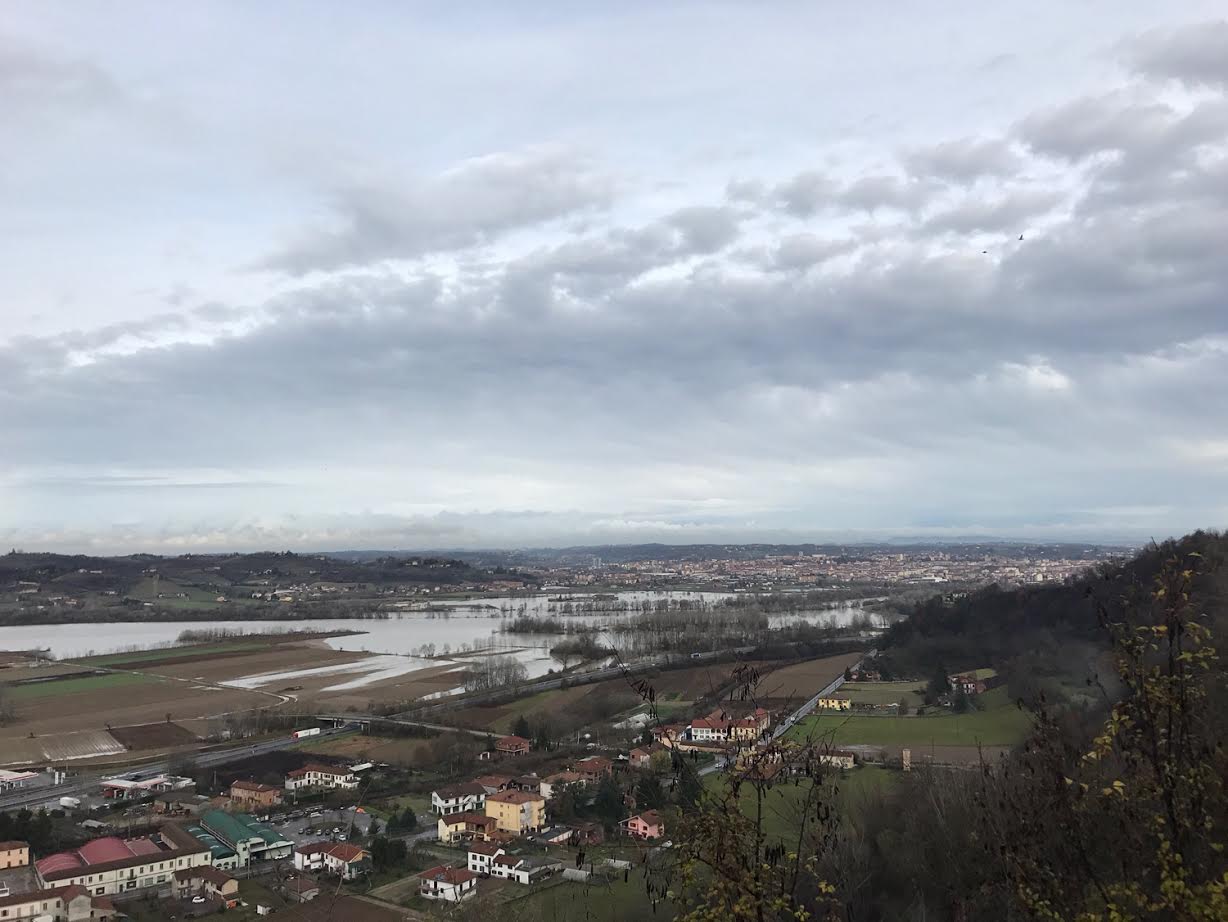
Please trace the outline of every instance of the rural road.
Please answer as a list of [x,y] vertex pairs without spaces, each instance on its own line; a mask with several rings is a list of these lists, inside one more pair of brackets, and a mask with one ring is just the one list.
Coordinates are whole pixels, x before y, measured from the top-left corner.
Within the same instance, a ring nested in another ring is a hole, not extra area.
[[[817,705],[820,699],[833,693],[844,684],[844,678],[842,674],[807,701],[778,724],[771,736],[771,740],[775,741],[786,733],[796,724],[811,713]],[[698,774],[704,776],[725,768],[726,760],[719,757],[713,764],[704,767]],[[859,660],[852,668],[859,668],[864,660]]]

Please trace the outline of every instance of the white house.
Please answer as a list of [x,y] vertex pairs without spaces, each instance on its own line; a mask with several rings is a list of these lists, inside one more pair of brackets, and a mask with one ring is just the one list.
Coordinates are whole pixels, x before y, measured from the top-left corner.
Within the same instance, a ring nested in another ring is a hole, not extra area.
[[498,844],[489,842],[474,841],[469,845],[467,866],[470,871],[483,876],[489,876],[491,872],[491,865],[494,859],[505,854],[505,850]]
[[322,841],[298,846],[294,852],[294,864],[296,869],[303,871],[321,871],[338,876],[345,880],[353,880],[363,875],[369,869],[369,855],[363,848],[346,843],[337,843]]
[[447,866],[437,866],[420,873],[419,894],[425,898],[448,901],[458,903],[474,895],[476,890],[477,875],[467,869]]
[[291,791],[314,788],[351,789],[357,788],[359,783],[353,772],[348,768],[328,766],[317,763],[309,763],[303,767],[290,772],[286,777],[285,788]]
[[465,812],[481,813],[484,809],[487,792],[484,786],[476,782],[447,785],[434,791],[431,796],[432,808],[435,813],[442,816]]
[[729,734],[729,721],[709,718],[697,718],[692,721],[690,727],[690,735],[692,740],[698,742],[722,742],[727,741]]

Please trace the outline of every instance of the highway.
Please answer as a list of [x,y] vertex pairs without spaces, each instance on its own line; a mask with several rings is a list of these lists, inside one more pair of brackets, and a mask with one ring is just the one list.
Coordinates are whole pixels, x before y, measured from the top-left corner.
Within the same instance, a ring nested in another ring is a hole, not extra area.
[[[0,810],[10,810],[58,802],[60,797],[95,793],[102,780],[111,778],[138,779],[169,772],[169,759],[141,764],[128,770],[83,773],[58,786],[44,785],[19,789],[0,795]],[[287,735],[276,739],[222,749],[188,754],[199,767],[212,767],[288,748],[300,742]],[[321,737],[341,732],[341,728],[322,730]]]

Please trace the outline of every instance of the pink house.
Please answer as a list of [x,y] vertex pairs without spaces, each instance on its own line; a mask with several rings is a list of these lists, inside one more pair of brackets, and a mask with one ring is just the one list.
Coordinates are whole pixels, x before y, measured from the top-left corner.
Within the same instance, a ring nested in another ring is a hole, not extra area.
[[663,819],[658,812],[649,810],[629,818],[621,824],[624,828],[627,835],[635,838],[646,839],[658,839],[663,837],[665,833],[665,828]]

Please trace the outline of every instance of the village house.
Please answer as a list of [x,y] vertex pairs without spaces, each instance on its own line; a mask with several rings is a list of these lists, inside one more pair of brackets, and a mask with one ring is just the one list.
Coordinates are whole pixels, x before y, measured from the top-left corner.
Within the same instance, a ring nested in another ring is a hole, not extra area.
[[520,791],[507,790],[486,797],[486,814],[494,818],[498,829],[521,835],[538,832],[545,823],[545,799],[542,795]]
[[468,847],[467,867],[470,871],[483,876],[490,876],[491,862],[497,857],[506,853],[501,844],[488,842],[474,841]]
[[370,868],[370,854],[360,847],[348,843],[321,841],[298,846],[294,851],[294,865],[297,870],[321,871],[339,877],[344,880],[354,880],[366,874]]
[[241,810],[267,810],[282,803],[282,790],[274,786],[248,781],[239,780],[232,783],[230,788],[229,797],[231,806]]
[[574,769],[585,781],[594,782],[611,773],[614,764],[610,759],[600,756],[591,756],[575,762]]
[[547,776],[541,780],[540,793],[548,800],[552,799],[565,787],[570,784],[583,783],[584,779],[579,773],[572,771],[560,771]]
[[484,789],[487,795],[506,789],[510,784],[512,780],[511,776],[493,774],[481,776],[475,779],[474,783],[481,785]]
[[466,812],[441,816],[437,823],[438,837],[443,844],[450,844],[469,838],[487,841],[498,827],[495,817],[482,813]]
[[436,866],[420,873],[419,894],[425,898],[458,903],[474,895],[476,891],[477,874],[467,869],[457,868],[449,866]]
[[69,885],[23,893],[0,896],[0,919],[27,920],[34,922],[80,922],[110,920],[116,917],[117,912],[109,897],[90,894],[86,887],[79,885]]
[[689,739],[698,742],[725,742],[729,736],[729,721],[716,717],[709,716],[692,720],[689,729]]
[[688,730],[687,726],[682,724],[668,724],[653,728],[652,732],[655,740],[659,742],[667,748],[673,748],[677,741],[684,739],[686,737]]
[[494,858],[491,864],[490,875],[497,878],[512,880],[523,885],[527,885],[553,873],[562,863],[555,860],[534,857],[516,856],[504,854]]
[[628,756],[628,763],[630,767],[638,769],[646,768],[650,766],[651,758],[651,753],[650,749],[642,747],[632,748]]
[[986,683],[974,674],[960,674],[947,677],[952,691],[959,691],[968,696],[974,696],[983,693],[986,689]]
[[25,841],[0,841],[0,869],[6,869],[29,866],[29,845]]
[[186,868],[174,872],[175,894],[181,899],[202,896],[229,909],[236,908],[239,900],[239,885],[237,880],[219,869],[207,865],[202,867]]
[[431,798],[432,810],[441,816],[464,812],[481,811],[484,807],[487,790],[482,784],[475,782],[447,785],[432,792]]
[[301,768],[294,770],[287,774],[285,782],[286,790],[294,791],[317,788],[348,790],[357,788],[359,783],[353,772],[348,768],[329,766],[318,763],[310,763]]
[[539,793],[541,787],[542,779],[535,774],[530,774],[513,777],[505,788],[533,793]]
[[658,812],[650,810],[628,818],[620,824],[628,836],[645,840],[662,838],[665,833],[664,821]]
[[499,738],[496,743],[496,752],[502,755],[509,756],[521,756],[529,753],[531,749],[531,744],[529,740],[513,735]]
[[851,701],[848,696],[838,693],[832,693],[819,699],[817,705],[820,709],[829,710],[848,710],[851,705]]
[[843,769],[850,769],[854,767],[856,763],[856,753],[846,750],[821,751],[818,756],[821,763],[834,766]]

